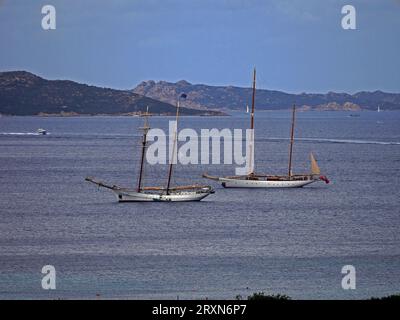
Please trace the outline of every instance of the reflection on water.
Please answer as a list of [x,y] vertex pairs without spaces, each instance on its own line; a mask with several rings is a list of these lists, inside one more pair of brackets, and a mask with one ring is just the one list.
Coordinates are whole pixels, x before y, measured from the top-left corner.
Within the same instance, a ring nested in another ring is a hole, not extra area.
[[[135,185],[139,152],[140,134],[137,129],[143,119],[124,117],[39,118],[31,117],[1,117],[0,125],[0,298],[70,298],[77,297],[94,298],[98,292],[103,297],[154,298],[233,298],[238,294],[245,296],[257,291],[287,294],[295,298],[357,298],[386,295],[396,292],[400,286],[400,221],[398,217],[400,142],[400,112],[362,112],[359,117],[348,117],[346,112],[311,112],[299,114],[296,130],[297,141],[294,147],[294,171],[300,173],[309,171],[308,152],[314,153],[324,174],[330,178],[332,184],[317,183],[301,189],[283,190],[231,190],[212,183],[217,192],[199,203],[166,203],[117,204],[112,194],[85,183],[84,176],[91,175],[110,182],[128,186]],[[287,171],[290,112],[261,112],[256,115],[256,171],[279,174]],[[198,132],[203,128],[248,128],[247,114],[236,113],[231,117],[182,117],[181,128],[193,128]],[[176,167],[174,183],[206,182],[201,178],[201,173],[232,175],[235,165],[189,165]],[[45,292],[40,288],[41,268],[45,263],[56,266],[58,286],[54,292]],[[341,290],[341,266],[353,264],[357,270],[357,288],[354,292]],[[167,167],[162,165],[145,167],[145,184],[164,184],[167,178]],[[167,130],[169,117],[151,117],[151,127]],[[51,135],[41,136],[35,134],[37,128],[45,128]]]

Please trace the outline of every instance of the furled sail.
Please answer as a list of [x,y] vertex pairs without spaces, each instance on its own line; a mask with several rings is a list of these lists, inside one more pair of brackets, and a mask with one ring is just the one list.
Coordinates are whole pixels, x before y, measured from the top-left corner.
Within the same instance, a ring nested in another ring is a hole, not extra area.
[[314,175],[319,175],[320,173],[320,169],[314,156],[311,152],[310,154],[311,164],[311,174]]

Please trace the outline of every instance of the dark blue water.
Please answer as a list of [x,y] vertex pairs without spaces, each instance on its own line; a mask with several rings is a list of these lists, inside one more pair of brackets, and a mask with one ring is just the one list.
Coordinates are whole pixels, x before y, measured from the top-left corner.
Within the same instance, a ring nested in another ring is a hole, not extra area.
[[[85,176],[91,175],[113,183],[129,186],[135,185],[139,152],[139,127],[143,119],[123,117],[40,118],[36,117],[0,117],[0,298],[96,298],[96,293],[105,298],[233,298],[239,294],[244,297],[257,291],[286,294],[294,298],[332,299],[362,298],[392,294],[400,291],[400,211],[399,207],[400,183],[400,112],[362,112],[359,117],[351,117],[345,112],[311,112],[298,114],[294,162],[295,172],[308,172],[308,153],[314,152],[322,170],[331,180],[331,184],[316,183],[301,189],[253,190],[225,189],[200,177],[202,172],[233,175],[235,165],[179,166],[173,181],[180,184],[196,182],[213,184],[217,192],[199,203],[139,203],[117,204],[112,193],[98,189],[84,181]],[[290,112],[258,112],[256,120],[256,168],[258,172],[286,173],[287,167]],[[231,117],[182,117],[181,128],[246,128],[249,120],[245,114],[236,114]],[[49,292],[41,288],[41,267],[48,264],[54,265],[57,272],[57,289]],[[342,290],[341,285],[341,267],[350,264],[356,267],[357,290]],[[146,184],[166,184],[166,166],[147,166]],[[172,118],[151,117],[151,126],[165,129]],[[39,127],[51,132],[48,136],[32,135]]]

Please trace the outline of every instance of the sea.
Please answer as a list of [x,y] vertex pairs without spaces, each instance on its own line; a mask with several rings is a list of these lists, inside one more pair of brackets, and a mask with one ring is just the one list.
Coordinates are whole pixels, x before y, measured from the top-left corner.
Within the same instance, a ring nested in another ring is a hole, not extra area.
[[[225,189],[216,182],[201,178],[203,171],[213,175],[234,175],[237,164],[179,164],[174,167],[173,184],[204,183],[212,185],[216,192],[200,202],[176,203],[118,203],[113,193],[85,181],[85,177],[90,176],[109,183],[134,188],[137,183],[141,134],[139,129],[144,119],[140,117],[97,116],[91,117],[0,117],[0,299],[227,299],[246,298],[254,293],[283,294],[295,299],[364,299],[399,294],[400,288],[400,111],[364,112],[298,112],[293,153],[293,173],[305,173],[310,171],[309,152],[314,154],[324,175],[329,178],[330,183],[319,182],[299,189]],[[291,111],[259,111],[255,119],[255,169],[257,173],[287,174]],[[194,129],[199,135],[201,129],[246,129],[249,125],[249,114],[234,111],[230,116],[212,117],[181,116],[179,127]],[[165,185],[167,181],[167,165],[145,165],[145,185]],[[55,289],[43,289],[43,266],[52,265],[55,270]],[[151,127],[167,130],[172,117],[153,116],[149,120]],[[38,128],[47,129],[48,135],[36,134]]]

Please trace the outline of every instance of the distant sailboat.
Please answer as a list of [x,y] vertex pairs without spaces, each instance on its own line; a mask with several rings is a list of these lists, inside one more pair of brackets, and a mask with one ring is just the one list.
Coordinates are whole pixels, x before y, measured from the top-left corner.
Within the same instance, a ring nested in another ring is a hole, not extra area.
[[37,133],[40,135],[47,135],[47,130],[40,128],[38,130],[37,128]]
[[381,112],[381,109],[379,105],[378,104],[377,112]]
[[250,106],[246,105],[246,113],[249,113],[249,107]]
[[[172,202],[199,201],[206,197],[214,192],[211,186],[203,185],[171,186],[171,182],[173,171],[173,166],[174,160],[177,155],[177,136],[179,112],[179,100],[178,98],[176,116],[176,126],[174,134],[174,143],[172,152],[173,158],[169,166],[167,183],[166,187],[159,186],[149,187],[143,187],[143,179],[144,163],[147,144],[147,134],[150,129],[147,116],[149,115],[148,111],[143,115],[146,116],[144,125],[141,129],[143,130],[143,134],[140,165],[139,177],[136,189],[132,189],[113,185],[109,185],[88,176],[85,180],[105,188],[112,190],[116,195],[119,202],[147,202],[151,201]],[[182,94],[180,97],[185,98],[186,94]]]
[[[289,153],[288,175],[274,175],[256,174],[252,165],[250,167],[247,175],[222,177],[208,175],[206,172],[202,177],[221,182],[223,187],[228,188],[286,188],[301,187],[320,180],[330,183],[326,176],[321,175],[321,171],[313,154],[310,154],[311,162],[311,172],[307,174],[293,174],[292,169],[292,159],[294,138],[295,113],[296,109],[293,105],[292,116],[291,133]],[[253,86],[252,103],[250,128],[254,130],[255,95],[256,91],[256,71],[254,68],[253,79]],[[250,142],[250,156],[252,157],[254,146],[254,135]],[[253,162],[251,158],[250,164]]]

